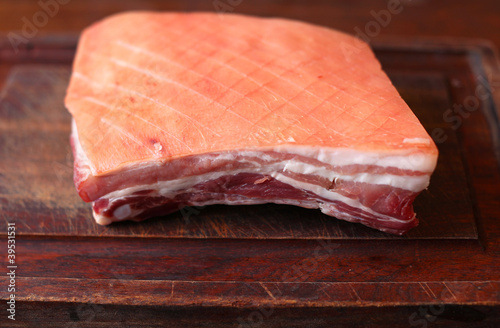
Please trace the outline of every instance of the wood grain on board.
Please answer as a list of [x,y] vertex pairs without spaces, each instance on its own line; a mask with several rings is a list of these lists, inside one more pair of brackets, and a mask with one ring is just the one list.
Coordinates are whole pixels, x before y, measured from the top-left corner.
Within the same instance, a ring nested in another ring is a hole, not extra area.
[[[0,75],[4,77],[0,94],[0,234],[5,235],[7,222],[15,222],[19,273],[16,298],[20,306],[40,314],[33,322],[51,323],[45,312],[57,303],[70,310],[59,323],[87,321],[77,307],[92,305],[93,317],[87,323],[111,322],[107,308],[122,314],[131,309],[193,309],[193,320],[199,320],[207,307],[232,309],[240,314],[228,326],[264,307],[276,309],[276,313],[297,307],[295,322],[308,322],[305,318],[313,312],[326,323],[335,321],[326,314],[344,308],[346,314],[367,306],[365,313],[376,313],[368,307],[378,307],[383,315],[390,306],[415,307],[424,304],[447,304],[451,306],[469,306],[464,319],[491,322],[500,320],[489,309],[500,304],[500,174],[498,158],[498,110],[495,104],[500,93],[497,66],[490,47],[484,43],[416,42],[401,43],[391,40],[374,44],[374,50],[398,90],[431,134],[439,131],[440,158],[429,188],[418,197],[415,206],[421,224],[405,236],[398,237],[328,217],[318,211],[278,205],[232,206],[211,206],[136,223],[122,223],[104,227],[95,224],[88,205],[79,199],[72,182],[72,157],[69,143],[70,117],[62,105],[76,42],[72,37],[48,38],[34,42],[14,56],[7,42],[0,43]],[[447,110],[467,103],[469,110],[451,112],[452,122],[443,116]],[[440,313],[442,320],[451,320],[449,309]],[[483,87],[488,93],[483,97],[476,91]],[[7,277],[2,276],[0,285],[7,285]],[[7,299],[6,291],[0,291],[0,298]]]
[[477,232],[470,195],[456,131],[445,126],[442,115],[448,104],[448,85],[445,75],[434,72],[421,73],[417,67],[411,75],[392,63],[391,57],[393,50],[379,50],[380,58],[387,57],[387,70],[404,98],[431,134],[434,129],[446,129],[447,140],[440,147],[439,163],[429,188],[418,197],[414,207],[421,220],[420,226],[403,237],[397,237],[362,226],[333,219],[317,211],[282,205],[232,206],[212,206],[200,208],[188,208],[165,217],[149,220],[140,224],[127,222],[104,227],[98,225],[92,220],[91,208],[78,197],[72,182],[73,162],[68,139],[70,131],[70,115],[64,107],[63,101],[70,74],[70,64],[21,64],[13,65],[6,80],[0,101],[0,116],[3,122],[0,132],[0,139],[4,146],[0,169],[2,190],[0,194],[5,226],[7,218],[15,217],[19,225],[26,228],[18,233],[54,235],[99,236],[126,236],[223,238],[345,238],[477,238]]

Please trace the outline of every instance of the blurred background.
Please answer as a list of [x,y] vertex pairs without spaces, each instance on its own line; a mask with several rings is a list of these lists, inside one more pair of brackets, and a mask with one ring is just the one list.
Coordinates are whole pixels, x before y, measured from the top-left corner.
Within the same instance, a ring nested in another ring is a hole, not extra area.
[[[113,0],[1,0],[0,9],[0,34],[23,30],[27,21],[36,24],[37,34],[45,34],[67,32],[77,33],[93,22],[116,12],[132,10],[212,11],[242,13],[265,16],[277,16],[293,18],[335,28],[349,33],[367,37],[372,41],[388,36],[420,37],[437,36],[445,36],[488,39],[495,43],[496,47],[500,48],[500,0],[459,1],[455,0],[361,0],[357,1],[345,0],[219,0],[155,0],[135,1]],[[47,15],[39,13],[42,9]]]

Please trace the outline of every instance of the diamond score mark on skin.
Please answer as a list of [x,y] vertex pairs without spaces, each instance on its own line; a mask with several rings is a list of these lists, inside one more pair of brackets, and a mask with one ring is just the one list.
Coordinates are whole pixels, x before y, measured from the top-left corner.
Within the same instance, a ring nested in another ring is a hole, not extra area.
[[[231,113],[237,116],[251,124],[254,123],[237,113],[231,110],[215,99],[207,96],[193,89],[188,86],[171,79],[166,76],[157,74],[148,70],[141,68],[119,59],[114,58],[110,58],[110,61],[120,66],[128,68],[160,80],[179,87],[192,92],[210,101],[210,105],[216,103],[221,107],[227,109]],[[219,136],[221,135],[207,127],[205,127],[209,130],[215,134],[215,135]]]
[[[261,65],[250,59],[245,57],[246,60],[257,66],[257,69],[253,72],[245,74],[246,73],[241,72],[227,64],[228,63],[221,62],[222,65],[233,70],[246,77],[248,77],[256,71],[260,70],[264,70],[278,78],[292,85],[300,90],[296,96],[300,95],[303,92],[307,93],[312,96],[318,98],[318,96],[312,93],[307,89],[308,87],[303,88],[292,81],[287,79],[283,78],[283,76],[278,75],[271,71],[265,69],[265,66],[275,60],[273,60],[268,63]],[[329,103],[335,107],[338,107],[329,100],[336,95],[334,94],[329,97],[325,99],[321,99],[322,103],[307,112],[306,111],[302,117],[306,115],[310,115],[316,108],[320,106],[325,102]],[[365,119],[359,118],[351,114],[349,115],[361,121],[363,121],[372,126],[375,127],[375,130],[379,130],[386,131],[386,130],[382,128],[385,122],[383,122],[378,126]],[[296,123],[301,118],[297,118],[294,122],[290,123],[290,125],[281,131],[285,130],[290,126]],[[360,102],[364,102],[372,107],[374,107],[365,100],[358,97]],[[329,127],[325,127],[335,133],[343,135],[340,131],[334,131]],[[294,107],[298,107],[295,104],[291,103],[284,97],[281,97],[290,104],[294,105]],[[379,97],[385,100],[385,103],[389,102],[392,98],[388,99],[381,97]],[[291,68],[283,73],[284,74],[294,69],[295,68]],[[243,55],[244,57],[244,53],[239,54],[234,54],[240,57]],[[364,90],[356,86],[354,86],[355,89]],[[345,109],[338,115],[341,115],[347,109]],[[145,52],[149,52],[148,50],[140,49]],[[335,88],[334,86],[328,84],[330,87]],[[188,70],[195,72],[192,68]],[[299,66],[304,63],[300,63],[296,66]],[[318,120],[323,126],[324,123]],[[207,41],[199,40],[201,42],[205,42]],[[314,119],[317,119],[313,116],[310,116]],[[265,85],[261,85],[259,86],[265,87]],[[340,90],[341,92],[345,92],[344,90]],[[372,116],[371,112],[368,116]],[[253,80],[254,82],[258,83],[257,81]],[[236,57],[235,55],[231,60]],[[192,50],[192,51],[196,52],[196,50]],[[177,64],[182,66],[181,64],[177,63]],[[273,91],[268,89],[270,91],[274,93]],[[230,52],[230,50],[225,50]],[[283,106],[284,104],[280,105]]]
[[[241,53],[237,53],[229,49],[222,50],[233,55],[227,62],[222,62],[211,56],[207,56],[193,48],[187,47],[183,49],[186,52],[194,52],[200,55],[205,60],[209,60],[217,62],[223,67],[231,70],[242,76],[241,80],[236,81],[232,86],[226,87],[230,89],[245,79],[248,79],[257,84],[259,88],[263,88],[284,100],[288,104],[296,108],[305,114],[307,114],[313,111],[305,112],[298,106],[288,100],[286,96],[283,96],[268,88],[265,84],[261,84],[250,76],[256,72],[263,70],[276,78],[291,84],[300,91],[296,96],[304,91],[314,97],[320,98],[318,96],[305,89],[289,80],[284,78],[265,68],[268,65],[278,59],[283,59],[278,55],[267,63],[261,64],[256,62],[246,56],[244,51]],[[243,58],[254,65],[256,69],[249,73],[245,73],[237,69],[237,68],[228,64],[236,58]],[[193,44],[206,44],[212,47],[217,51],[217,48],[205,40],[209,38],[208,36],[202,40],[197,38]],[[287,73],[305,63],[302,62],[282,73],[283,74]],[[184,33],[174,30],[170,30],[168,31],[179,35],[179,37],[183,37]],[[322,121],[313,116],[311,118],[319,123],[328,129]],[[183,65],[161,56],[155,55],[155,56],[175,63],[178,65],[183,66]],[[273,46],[274,44],[262,39],[260,41]],[[142,48],[136,47],[146,53],[150,53],[150,51]],[[340,90],[334,86],[327,84],[330,88]],[[330,105],[339,108],[336,104],[330,102]],[[192,68],[186,68],[187,70],[195,72]],[[161,42],[162,38],[160,37],[156,42]],[[257,92],[257,88],[249,93]],[[338,131],[331,131],[338,134]],[[235,43],[240,40],[235,39]],[[319,100],[324,102],[324,98]],[[179,49],[184,47],[178,46]],[[239,92],[237,90],[231,89],[234,91]],[[197,65],[197,63],[193,65],[193,67]],[[292,122],[291,125],[297,122]],[[203,75],[197,72],[195,73]],[[361,98],[360,101],[364,101]]]
[[[365,122],[367,124],[372,125],[375,129],[372,134],[378,131],[383,131],[390,132],[385,129],[381,127],[390,119],[395,120],[391,117],[388,117],[385,121],[380,123],[376,125],[366,119],[371,116],[372,116],[375,111],[376,107],[367,101],[361,98],[348,93],[349,95],[358,98],[359,102],[364,102],[368,106],[374,109],[366,118],[360,118],[350,113],[350,117],[351,116],[357,119],[361,122]],[[277,75],[273,72],[265,69],[265,65],[260,67],[269,73],[280,79],[293,85],[301,90],[301,92],[305,92],[315,97],[319,97],[308,90],[294,83],[294,82]],[[246,57],[246,52],[239,53],[235,53],[229,49],[225,49],[225,51],[232,52],[235,56],[231,59],[236,58],[244,57],[247,61],[251,62],[257,66],[261,65],[247,56]],[[210,39],[213,34],[213,32],[203,28],[205,25],[201,24],[196,26],[196,29],[206,31],[210,33],[202,40],[194,38],[199,43],[207,43],[206,39]],[[388,99],[382,97],[377,94],[369,93],[373,96],[381,98],[384,102],[380,107],[384,104],[388,103],[392,100],[398,96],[395,95]],[[264,38],[259,38],[258,41],[274,47],[279,49],[279,45],[274,43],[270,42]],[[329,100],[336,94],[334,94],[325,99],[321,99],[321,101],[326,102],[333,106],[338,108],[338,106]],[[172,32],[178,35],[180,40],[185,34],[174,29],[173,29]],[[368,92],[368,91],[356,85],[351,85],[350,87],[364,92]],[[343,135],[340,131],[336,131],[331,129],[331,127],[324,127],[334,133]],[[234,38],[229,41],[241,44],[240,38]],[[339,90],[341,92],[347,93],[345,90],[339,89],[336,87],[327,83],[329,87]],[[304,114],[309,115],[315,111],[316,107]],[[246,37],[251,37],[256,38],[252,35],[241,33]],[[342,110],[342,111],[337,117],[341,115],[345,112],[347,108]],[[245,73],[239,72],[236,68],[232,68],[241,74],[246,75]],[[220,36],[227,37],[225,34],[219,35]],[[222,62],[223,65],[228,66],[226,63]],[[341,70],[343,71],[351,68],[346,68]],[[340,71],[333,74],[340,74]],[[316,119],[313,115],[311,119]],[[315,135],[311,135],[308,139],[309,139]],[[289,71],[285,71],[283,74],[287,73]],[[282,97],[282,98],[286,100],[286,97]],[[324,123],[320,121],[320,123],[324,125]],[[191,49],[186,49],[187,52]],[[203,55],[202,52],[198,54]],[[250,75],[254,72],[247,74]],[[401,134],[395,133],[401,136]],[[259,82],[253,80],[257,83]],[[317,106],[318,108],[321,104]],[[332,122],[332,120],[328,122]]]
[[[241,94],[240,92],[232,88],[235,85],[242,81],[246,78],[249,78],[249,76],[237,70],[230,66],[226,63],[222,62],[212,59],[223,66],[236,72],[242,76],[242,78],[234,83],[229,87],[219,82],[201,74],[195,71],[191,68],[186,67],[179,63],[173,61],[164,57],[153,54],[151,54],[149,50],[133,46],[135,51],[147,54],[153,57],[158,58],[162,60],[171,62],[186,69],[186,70],[211,80],[218,84],[222,85],[228,90],[236,92],[241,95],[241,99],[238,99],[236,102],[226,108],[234,107],[233,106],[243,100],[250,100],[270,113],[275,112],[268,108],[256,102],[251,97],[246,98],[246,95]],[[224,105],[217,101],[217,99],[222,97],[222,95],[213,99],[206,96],[184,85],[180,84],[184,88],[202,95],[204,97],[210,99],[213,103],[214,101],[224,106]],[[246,119],[233,111],[230,111],[244,119],[253,125],[258,125],[258,121],[252,122]],[[124,47],[130,48],[130,45],[119,41],[120,44],[126,46]],[[264,87],[264,85],[258,84],[258,82],[250,78],[252,80],[260,87]],[[288,104],[292,105],[297,106],[284,99]],[[269,64],[276,59],[273,59],[266,64]],[[162,75],[157,77],[160,79],[163,79]],[[249,92],[252,93],[259,89],[256,89]],[[300,125],[299,128],[305,131]],[[266,116],[264,116],[259,119],[260,120]],[[319,123],[324,124],[318,120]],[[256,72],[259,68],[255,70]]]
[[[231,88],[239,83],[244,79],[248,79],[258,85],[257,89],[253,90],[245,96],[256,92],[260,89],[264,89],[285,101],[286,102],[274,109],[277,109],[285,105],[291,105],[300,111],[304,114],[308,114],[302,110],[301,107],[290,101],[294,98],[293,96],[289,101],[288,97],[279,94],[265,85],[270,83],[273,81],[269,81],[263,84],[262,84],[250,76],[259,71],[264,71],[274,76],[274,79],[279,79],[295,86],[300,90],[296,96],[302,92],[306,92],[313,96],[318,97],[305,89],[293,83],[292,81],[285,79],[280,75],[278,75],[266,68],[270,64],[283,57],[278,55],[269,61],[263,64],[256,62],[247,56],[245,54],[245,50],[241,53],[237,53],[229,49],[222,50],[233,55],[227,62],[221,62],[214,58],[207,58],[221,64],[222,66],[231,70],[242,76],[243,77],[228,88]],[[243,58],[256,67],[254,70],[248,73],[238,70],[238,68],[229,64],[231,62],[239,58]],[[306,62],[300,62],[295,66],[281,73],[284,74],[294,70]],[[328,128],[322,121],[314,117],[310,117],[325,128]],[[204,55],[195,50],[191,50],[202,56]],[[288,54],[288,55],[292,54],[300,48],[298,48]],[[332,89],[337,87],[329,85]],[[333,106],[339,108],[338,106],[332,103]],[[235,39],[235,43],[240,40]],[[200,40],[200,42],[208,42]],[[291,125],[296,122],[291,122]],[[216,47],[210,44],[208,44],[211,46]]]
[[[340,108],[329,100],[337,94],[337,92],[326,98],[322,99],[307,89],[316,82],[314,81],[304,88],[292,81],[281,76],[295,69],[296,67],[294,67],[278,75],[266,68],[267,65],[275,61],[279,56],[262,65],[249,58],[245,57],[244,53],[237,54],[230,50],[224,50],[231,53],[234,55],[228,62],[232,61],[237,56],[245,58],[246,61],[251,63],[256,66],[255,70],[249,73],[243,73],[236,68],[224,62],[216,61],[223,66],[236,72],[242,76],[242,78],[248,78],[257,84],[259,88],[249,92],[251,93],[258,92],[259,89],[264,88],[270,92],[286,101],[274,109],[276,110],[288,104],[293,106],[300,110],[304,115],[295,118],[291,123],[289,120],[289,125],[279,131],[278,134],[293,126],[302,130],[307,131],[296,123],[306,116],[319,122],[324,127],[321,130],[327,129],[336,134],[339,134],[347,138],[347,136],[339,131],[333,130],[330,126],[326,126],[324,122],[322,122],[315,117],[311,115],[316,109],[326,103],[328,103],[335,107]],[[261,84],[249,76],[260,70],[263,70],[272,75],[277,79],[280,79],[291,85],[299,90],[297,94],[289,100],[272,90],[268,88],[265,84]],[[116,64],[140,71],[142,73],[147,74],[153,77],[176,85],[182,87],[191,92],[198,94],[203,97],[209,99],[212,103],[217,102],[219,105],[224,106],[223,104],[214,99],[207,96],[187,86],[172,80],[168,78],[143,69],[140,69],[124,61],[114,58],[109,59]],[[306,112],[302,111],[299,106],[291,102],[302,93],[306,93],[321,100],[319,104]],[[257,124],[275,111],[269,112],[254,122],[250,121],[242,116],[231,110],[228,111],[253,125],[259,125]],[[357,117],[351,113],[349,113],[350,116],[375,127],[375,130],[385,130],[381,127],[386,123],[384,121],[378,126],[365,119]],[[134,50],[151,55],[149,50],[144,49],[130,45],[122,41],[118,41],[117,43],[128,48],[134,47]],[[199,75],[203,76],[203,74],[197,73],[194,69],[186,67],[181,64],[161,56],[154,56],[163,59],[179,66],[183,67],[187,70]],[[344,108],[334,117],[338,117],[346,112],[348,108]],[[202,124],[183,113],[180,114],[188,117],[193,123],[197,123],[201,125]],[[345,91],[337,88],[327,83],[328,86],[341,92],[345,92]],[[306,140],[314,137],[320,131],[316,131],[316,133],[311,134]],[[218,135],[219,134],[205,126],[203,127]],[[224,85],[229,90],[231,90],[239,93],[240,92]],[[358,97],[359,101],[367,103],[366,101]],[[297,67],[303,64],[305,63],[301,62],[296,65]],[[212,79],[210,79],[222,85],[223,84]],[[205,42],[204,41],[195,39],[195,41]],[[372,111],[367,117],[371,116],[373,113]],[[204,139],[203,133],[199,131],[203,138]],[[270,109],[260,105],[260,106],[269,110]],[[148,99],[145,95],[139,94],[140,96],[144,96]],[[328,121],[329,124],[333,119]],[[203,77],[208,78],[208,75]],[[390,100],[383,99],[389,102]],[[234,85],[240,82],[238,81]],[[230,108],[226,108],[227,111]],[[389,117],[386,121],[391,118]],[[212,60],[216,59],[210,58]],[[247,97],[249,99],[253,98]],[[231,108],[234,104],[230,106]]]
[[[117,109],[125,112],[133,116],[138,118],[148,124],[153,126],[169,135],[175,139],[179,141],[179,143],[185,145],[188,149],[192,150],[189,146],[179,139],[174,135],[151,122],[143,118],[132,112],[126,110],[122,108],[116,108],[99,100],[92,97],[85,97],[82,99],[101,106],[110,110]],[[89,78],[75,72],[75,77],[82,79],[87,79],[89,83],[97,83],[88,79]],[[94,146],[95,148],[95,143]]]

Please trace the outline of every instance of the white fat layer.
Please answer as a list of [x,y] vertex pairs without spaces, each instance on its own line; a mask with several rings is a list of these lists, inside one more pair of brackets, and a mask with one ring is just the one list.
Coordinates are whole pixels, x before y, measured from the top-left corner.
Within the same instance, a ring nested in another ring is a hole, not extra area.
[[285,171],[302,174],[318,176],[325,178],[331,181],[338,180],[348,181],[371,184],[382,185],[387,185],[398,188],[415,192],[419,192],[427,187],[429,183],[429,176],[427,175],[414,176],[386,174],[374,174],[363,172],[350,175],[343,174],[323,167],[319,167],[309,164],[292,160],[287,161],[282,171]]
[[[268,152],[297,155],[316,160],[330,167],[354,165],[367,165],[385,168],[391,167],[397,169],[430,173],[434,171],[437,161],[437,154],[430,154],[420,150],[411,150],[398,152],[398,154],[382,154],[378,153],[362,152],[350,149],[336,148],[324,148],[286,145],[284,146],[269,148],[263,148],[256,150],[235,150],[201,154],[195,155],[201,159],[205,158],[211,162],[219,160],[235,160],[242,161],[243,158],[257,158],[261,161],[266,162],[271,162],[276,161],[276,156],[271,156]],[[156,158],[158,159],[145,160],[140,162],[128,163],[122,168],[129,170],[138,170],[165,164],[166,159]],[[88,163],[90,168],[95,175],[94,168]],[[256,166],[261,166],[261,163],[255,162]]]
[[[277,180],[302,190],[307,190],[321,197],[331,201],[338,201],[371,214],[377,217],[381,220],[391,221],[406,222],[396,218],[378,213],[363,205],[357,200],[346,197],[335,192],[324,188],[318,185],[308,183],[296,180],[290,177],[277,172],[269,174]],[[201,175],[189,182],[187,178],[170,181],[162,181],[154,184],[128,188],[110,193],[105,197],[110,200],[111,204],[129,196],[135,191],[147,189],[151,189],[156,190],[159,194],[168,198],[173,198],[177,194],[176,190],[182,190],[185,192],[190,192],[189,188],[196,184],[204,181],[208,181],[206,175]],[[247,198],[243,198],[237,200],[217,199],[210,202],[204,202],[199,204],[193,203],[194,206],[216,204],[239,205],[264,203],[268,200],[263,200]],[[300,201],[285,199],[272,199],[273,203],[293,205],[310,208],[320,208],[323,212],[322,201]],[[143,211],[140,209],[131,211],[130,206],[124,205],[115,210],[113,214],[116,220],[123,220],[136,217]],[[94,212],[94,216],[97,222],[104,225],[112,222],[111,219],[105,217]],[[213,175],[210,179],[217,179]]]
[[418,149],[410,149],[398,151],[397,153],[380,153],[368,152],[345,148],[310,147],[304,146],[283,145],[278,147],[273,148],[274,151],[284,153],[295,154],[314,159],[331,166],[364,165],[372,165],[385,168],[390,167],[406,170],[425,172],[433,172],[437,162],[437,155],[428,153]]
[[[75,157],[79,159],[81,161],[80,165],[83,166],[89,166],[87,167],[91,169],[90,170],[86,169],[85,172],[87,176],[90,174],[92,169],[88,158],[82,147],[80,142],[76,124],[74,119],[72,119],[72,132],[71,132],[73,139],[75,151],[76,152]],[[80,169],[84,169],[83,167]]]
[[[252,170],[243,169],[213,172],[166,181],[161,181],[151,184],[139,185],[111,192],[102,197],[109,199],[111,203],[125,198],[138,191],[145,190],[155,190],[158,194],[167,198],[173,198],[180,192],[197,192],[191,188],[195,185],[216,179],[226,175],[235,175],[239,173],[256,173],[271,176],[277,180],[302,190],[306,190],[331,201],[338,201],[385,219],[392,220],[396,219],[373,211],[356,200],[346,197],[318,185],[304,182],[283,174],[285,172],[291,172],[325,177],[331,181],[345,180],[349,181],[391,186],[411,191],[418,192],[426,188],[429,182],[429,176],[401,176],[389,174],[381,175],[362,173],[351,175],[345,175],[309,164],[303,163],[293,160],[289,160],[282,163],[277,163]],[[114,213],[115,219],[122,220],[134,217],[141,213],[141,209],[132,211],[128,208],[119,207]],[[110,223],[108,219],[97,214],[93,214],[101,225]],[[252,204],[259,203],[259,200],[242,200],[233,202],[237,204]],[[304,206],[304,202],[299,201],[298,206],[316,208],[320,207],[316,201]],[[232,204],[227,200],[215,200],[215,203]],[[292,200],[283,200],[283,204],[290,204]],[[280,200],[273,200],[274,203]]]
[[[297,160],[284,160],[276,164],[276,157],[264,152],[266,150],[240,150],[198,155],[198,166],[209,166],[218,161],[236,161],[240,163],[251,163],[252,169],[217,172],[213,174],[229,175],[243,172],[269,174],[275,172],[285,170],[295,173],[317,175],[332,180],[336,178],[342,180],[392,186],[398,188],[417,192],[423,190],[428,186],[430,175],[434,170],[437,162],[437,156],[420,152],[410,152],[404,156],[387,156],[383,157],[379,155],[364,153],[346,149],[340,149],[328,151],[322,148],[302,147],[286,148],[286,154],[294,154],[316,159],[325,164],[325,166],[308,164]],[[342,175],[330,166],[347,166],[353,164],[372,165],[378,167],[393,167],[427,174],[415,176],[405,175],[359,173],[352,175]],[[127,170],[140,170],[163,165],[168,165],[160,160],[146,161],[127,164]],[[280,147],[271,150],[278,153],[284,153],[285,148]],[[185,179],[195,178],[190,176]],[[314,150],[314,154],[308,152]]]
[[430,140],[425,138],[405,138],[403,141],[403,143],[418,144],[424,144],[428,145],[430,144]]
[[[341,180],[378,185],[385,185],[415,192],[419,192],[428,186],[430,177],[429,175],[412,176],[405,176],[389,174],[379,174],[359,173],[351,175],[342,174],[328,169],[301,162],[294,160],[289,160],[279,163],[257,167],[252,169],[248,168],[225,171],[208,172],[204,174],[184,177],[177,179],[165,181],[161,181],[151,184],[138,185],[111,192],[101,198],[113,199],[125,197],[138,191],[150,189],[158,191],[158,193],[164,196],[171,196],[177,194],[180,190],[185,191],[197,184],[213,180],[226,175],[235,175],[241,173],[254,173],[264,175],[274,176],[282,172],[287,172],[318,176],[325,178],[331,181],[337,181]],[[301,189],[310,190],[307,187]],[[317,187],[325,189],[320,186]]]
[[122,220],[128,217],[129,217],[132,212],[131,208],[129,204],[124,204],[126,205],[123,205],[114,210],[113,214],[117,219]]

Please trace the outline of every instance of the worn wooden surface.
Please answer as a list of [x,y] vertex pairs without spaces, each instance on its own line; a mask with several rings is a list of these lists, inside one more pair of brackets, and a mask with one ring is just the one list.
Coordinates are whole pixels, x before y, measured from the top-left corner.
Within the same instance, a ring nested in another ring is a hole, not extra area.
[[[217,308],[197,307],[188,308],[182,307],[167,308],[155,306],[146,306],[140,308],[133,306],[100,305],[81,303],[70,304],[58,302],[48,303],[34,302],[20,305],[20,311],[27,314],[26,322],[35,327],[100,327],[112,328],[135,327],[169,327],[174,328],[183,327],[236,327],[241,324],[241,327],[288,327],[293,328],[316,327],[389,327],[393,328],[426,327],[441,328],[445,327],[462,328],[480,328],[489,327],[494,328],[498,326],[498,321],[495,321],[495,309],[487,306],[450,305],[441,307],[437,306],[433,308],[416,306],[408,307],[369,307],[331,308],[327,311],[323,308],[312,307],[304,308],[299,311],[293,308],[266,308],[251,310],[240,308],[215,307]],[[41,308],[54,319],[50,322],[41,319],[35,315]],[[26,327],[23,323],[14,322],[10,327]],[[188,323],[174,318],[188,318],[193,319]],[[418,313],[427,313],[429,320],[423,318]],[[431,313],[440,313],[439,318]],[[101,319],[98,323],[95,318]]]
[[[351,327],[496,327],[500,325],[500,172],[494,149],[498,149],[498,110],[493,101],[500,105],[500,82],[496,59],[487,45],[442,41],[430,46],[428,41],[418,42],[416,37],[442,35],[491,39],[500,48],[500,1],[407,1],[404,10],[370,39],[395,85],[429,131],[443,127],[447,140],[439,144],[441,158],[431,186],[415,203],[422,224],[405,237],[395,237],[360,226],[330,219],[315,211],[273,205],[236,208],[220,206],[207,207],[185,219],[178,213],[138,225],[126,223],[106,228],[94,225],[88,205],[78,199],[71,183],[72,158],[69,153],[68,119],[61,102],[75,46],[73,37],[54,39],[50,33],[76,32],[97,19],[117,11],[133,9],[174,10],[213,10],[213,1],[69,1],[29,42],[27,49],[16,53],[4,38],[0,47],[0,231],[4,240],[6,222],[17,222],[17,322],[6,321],[5,313],[0,316],[0,327],[137,327],[192,326]],[[371,12],[387,9],[387,1],[246,1],[233,1],[233,12],[296,18],[354,33],[374,19]],[[4,34],[23,28],[22,16],[30,19],[40,8],[36,0],[3,1],[0,7],[0,29]],[[443,119],[444,111],[472,100],[485,77],[493,93],[470,112],[454,112],[452,121]],[[0,275],[0,298],[6,300],[7,277]],[[381,40],[386,35],[412,36],[403,40]]]
[[[374,41],[386,36],[402,36],[406,37],[439,36],[478,38],[492,40],[500,49],[500,2],[495,0],[458,1],[453,0],[400,0],[403,8],[399,13],[392,15],[390,21],[374,35],[369,37]],[[217,3],[230,4],[226,9],[233,12],[267,16],[277,16],[294,18],[336,28],[352,34],[356,33],[355,28],[364,29],[369,22],[375,20],[372,11],[377,13],[388,8],[388,0],[262,0],[221,0]],[[39,34],[66,31],[79,31],[93,22],[118,11],[137,10],[215,11],[217,2],[213,0],[91,0],[57,0],[63,3],[55,15],[39,30]],[[37,1],[29,0],[2,0],[0,8],[0,30],[5,32],[22,29],[24,16],[29,19],[41,9]]]
[[[428,53],[421,52],[417,62],[412,64],[396,62],[397,58],[411,56],[411,52],[386,48],[378,51],[379,58],[387,63],[386,68],[403,95],[430,132],[443,127],[447,130],[447,141],[440,147],[441,157],[430,188],[417,198],[415,206],[418,216],[422,218],[420,226],[403,237],[398,237],[355,224],[334,220],[318,211],[286,206],[273,205],[236,207],[232,206],[213,206],[200,209],[194,208],[175,213],[166,217],[147,221],[141,224],[127,222],[104,227],[98,225],[91,219],[91,207],[78,198],[72,181],[73,163],[68,137],[70,130],[70,116],[64,108],[63,100],[69,77],[72,54],[68,54],[66,62],[61,60],[54,64],[46,64],[44,59],[33,60],[27,59],[11,66],[4,84],[0,107],[1,128],[0,141],[3,146],[0,173],[2,210],[5,221],[0,223],[0,231],[5,231],[7,218],[15,217],[18,225],[25,228],[18,233],[53,235],[96,236],[120,236],[208,238],[367,238],[397,239],[406,238],[454,238],[477,239],[477,229],[474,217],[471,196],[467,188],[467,177],[462,160],[461,147],[458,142],[456,131],[443,125],[442,111],[448,104],[448,78],[458,79],[444,76],[439,70],[445,67],[433,67]],[[468,57],[447,55],[450,65],[468,70]],[[47,45],[37,49],[39,56],[45,55],[50,59],[55,52]],[[422,68],[436,71],[424,73],[419,72]],[[412,69],[410,74],[404,70]]]
[[[377,53],[401,93],[429,129],[441,127],[446,130],[447,140],[439,145],[442,156],[430,190],[419,198],[416,205],[422,224],[405,238],[396,238],[359,226],[332,220],[325,221],[320,213],[277,206],[244,208],[249,213],[237,214],[223,207],[206,208],[187,223],[174,215],[135,226],[127,223],[107,230],[96,227],[88,216],[90,209],[71,192],[67,118],[59,100],[50,105],[43,104],[23,87],[9,90],[19,92],[20,98],[8,96],[12,117],[6,118],[9,106],[4,101],[0,111],[0,222],[19,220],[28,224],[18,226],[17,321],[6,321],[5,311],[0,317],[0,327],[178,327],[182,326],[267,327],[499,327],[500,177],[493,150],[497,120],[491,100],[487,99],[469,117],[463,117],[457,130],[442,118],[444,112],[475,94],[479,76],[489,76],[496,104],[500,104],[500,96],[496,61],[488,48],[445,44],[424,54],[414,40],[428,36],[447,36],[489,39],[500,49],[500,2],[495,0],[461,1],[402,0],[405,8],[369,39],[378,44]],[[136,9],[159,10],[214,10],[214,0],[147,0],[143,1],[101,0],[73,0],[60,6],[57,13],[29,41],[48,35],[43,47],[30,43],[30,51],[12,52],[12,46],[4,41],[0,49],[0,89],[4,91],[9,81],[25,83],[30,74],[53,72],[39,79],[48,83],[37,95],[44,99],[59,95],[74,51],[74,42],[54,42],[50,35],[71,32],[75,34],[94,21],[117,11]],[[233,12],[294,18],[336,28],[352,34],[374,21],[373,13],[387,9],[387,0],[315,0],[309,1],[283,0],[221,1],[231,3]],[[22,30],[24,16],[30,21],[41,8],[37,0],[3,0],[0,6],[0,34]],[[381,39],[387,36],[400,36],[410,44],[410,50],[393,49],[400,41],[390,41],[385,48]],[[6,153],[31,162],[24,171],[16,161],[5,159]],[[16,123],[20,108],[28,118],[37,118],[31,127],[21,119]],[[5,299],[6,276],[0,276],[0,298]],[[248,218],[268,216],[268,225]],[[458,217],[457,221],[449,222],[451,212]],[[19,195],[5,197],[6,189]],[[59,219],[73,213],[73,220]],[[17,142],[27,149],[16,149]]]
[[[75,43],[74,37],[41,39],[16,56],[3,48],[0,70],[5,77],[0,95],[0,232],[5,235],[7,222],[16,222],[18,266],[16,299],[20,308],[40,309],[34,321],[55,326],[62,322],[104,325],[109,318],[106,308],[122,313],[131,308],[148,311],[177,308],[191,308],[199,315],[208,307],[214,309],[214,324],[221,308],[233,309],[234,320],[219,323],[233,327],[254,317],[264,317],[263,324],[279,326],[288,308],[301,308],[293,322],[302,315],[303,324],[320,325],[332,322],[331,309],[351,311],[368,306],[366,315],[379,306],[381,317],[391,305],[429,312],[429,304],[467,307],[479,323],[499,322],[494,310],[500,303],[500,172],[495,150],[498,145],[498,110],[494,103],[500,89],[496,62],[487,44],[433,43],[396,43],[392,40],[374,45],[376,53],[400,92],[431,134],[437,129],[442,128],[447,140],[438,140],[440,160],[430,188],[419,197],[415,205],[422,224],[405,237],[396,237],[361,226],[332,219],[316,211],[275,205],[229,207],[215,206],[200,209],[187,218],[178,213],[137,224],[129,223],[100,227],[92,221],[89,205],[79,199],[72,184],[72,159],[68,142],[69,118],[62,103]],[[458,127],[443,118],[444,112],[455,105],[462,105],[475,96],[479,105],[464,114]],[[54,320],[44,309],[61,302],[70,317]],[[322,320],[305,321],[308,311],[323,313]],[[481,84],[493,92],[479,99],[475,92]],[[92,304],[95,313],[87,320],[84,315]],[[427,317],[420,313],[412,317],[417,322]],[[447,320],[444,310],[437,313],[441,321]],[[265,308],[279,310],[267,317]],[[0,277],[0,284],[7,285],[7,277]],[[81,314],[70,316],[79,305]],[[8,298],[3,289],[0,298]]]

